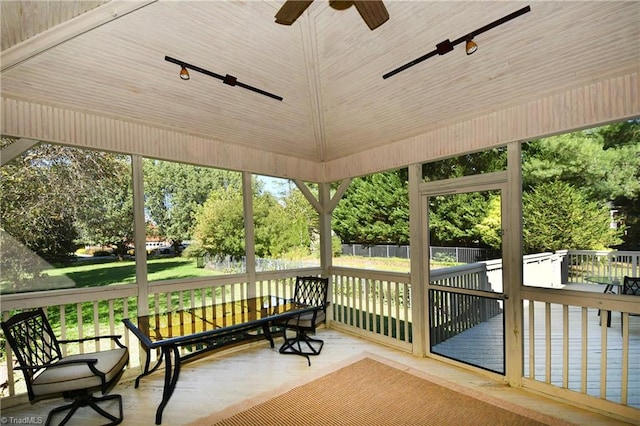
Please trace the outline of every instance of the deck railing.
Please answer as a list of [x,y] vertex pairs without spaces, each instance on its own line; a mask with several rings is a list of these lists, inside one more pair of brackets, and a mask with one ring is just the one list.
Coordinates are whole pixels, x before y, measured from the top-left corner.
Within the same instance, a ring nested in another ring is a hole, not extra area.
[[640,276],[640,251],[604,251],[582,250],[567,250],[559,253],[565,254],[564,260],[562,266],[563,283],[577,283],[584,282],[590,276],[606,276],[614,278],[621,278],[624,276]]
[[[2,296],[1,313],[3,320],[20,311],[43,307],[51,323],[55,325],[54,333],[62,339],[70,339],[111,334],[122,335],[123,342],[130,350],[130,369],[136,372],[141,363],[139,348],[136,338],[123,326],[122,319],[137,316],[137,298],[138,290],[135,284],[90,288],[56,290],[6,295]],[[149,313],[169,312],[213,303],[230,302],[247,296],[250,292],[248,274],[236,274],[204,279],[174,280],[149,283]],[[317,268],[265,272],[257,274],[257,284],[255,288],[255,296],[272,295],[288,298],[292,297],[296,275],[319,275],[322,271]],[[21,374],[16,374],[6,360],[12,357],[11,349],[6,346],[6,357],[0,360],[0,384],[6,384],[2,390],[2,397],[22,394],[26,392]],[[66,354],[89,352],[102,349],[93,340],[62,348]],[[157,355],[152,353],[152,360]]]
[[[630,318],[630,314],[640,314],[640,303],[630,296],[567,290],[554,290],[526,287],[523,291],[524,323],[523,337],[524,349],[524,365],[523,386],[557,396],[627,418],[637,418],[640,411],[640,333],[640,318]],[[611,326],[607,327],[607,318],[611,318]]]
[[[593,405],[594,396],[600,408],[609,412],[636,415],[640,396],[640,366],[637,362],[640,348],[638,318],[629,319],[629,314],[640,314],[639,303],[625,296],[579,291],[526,287],[522,291],[525,311],[525,372],[522,385],[587,405]],[[411,279],[409,273],[400,273],[333,267],[331,279],[331,327],[347,329],[370,339],[410,351],[412,347]],[[126,345],[132,350],[132,366],[139,365],[136,340],[122,325],[121,318],[137,316],[137,288],[135,284],[106,287],[47,291],[2,296],[2,318],[7,319],[13,312],[44,306],[50,318],[59,324],[57,334],[62,338],[73,338],[92,335],[122,334]],[[225,275],[213,278],[154,282],[149,284],[149,313],[200,306],[215,301],[230,301],[254,292],[257,296],[271,294],[289,298],[292,294],[296,275],[320,275],[321,268],[256,273],[256,287],[249,286],[249,274]],[[444,286],[502,291],[501,264],[492,261],[479,264],[431,271],[431,283]],[[582,274],[606,275],[606,265],[585,267],[589,262],[597,264],[604,258],[615,261],[611,265],[613,272],[638,275],[638,252],[592,253],[566,252],[566,264],[581,265]],[[7,383],[2,396],[20,394],[22,378],[6,365],[6,357],[0,373],[0,383]],[[613,322],[610,328],[597,326],[599,309],[604,316],[613,311]],[[93,343],[89,342],[69,349],[72,353],[94,350]],[[557,261],[538,258],[536,268],[557,266]],[[545,313],[541,318],[534,310],[544,304]],[[588,262],[571,256],[590,256]]]
[[398,273],[339,267],[334,267],[332,278],[332,297],[331,301],[332,317],[332,326],[346,328],[350,331],[401,349],[411,350],[411,294],[410,277],[408,273]]

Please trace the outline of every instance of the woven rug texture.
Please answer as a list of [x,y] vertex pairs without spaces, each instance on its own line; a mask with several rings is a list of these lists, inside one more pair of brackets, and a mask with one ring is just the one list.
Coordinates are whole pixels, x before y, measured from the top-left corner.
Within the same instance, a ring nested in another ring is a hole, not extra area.
[[250,425],[271,426],[388,425],[455,426],[514,426],[569,425],[568,423],[525,408],[480,396],[477,398],[439,384],[417,375],[369,358],[364,358],[345,367],[244,410],[233,414],[226,412],[214,414],[199,420],[196,424],[222,426],[246,426]]

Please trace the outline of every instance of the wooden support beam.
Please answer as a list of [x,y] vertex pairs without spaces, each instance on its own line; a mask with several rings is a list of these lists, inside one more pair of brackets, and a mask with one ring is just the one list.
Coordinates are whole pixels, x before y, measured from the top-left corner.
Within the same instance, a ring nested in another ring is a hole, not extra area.
[[318,213],[322,214],[324,212],[324,208],[316,198],[311,192],[305,183],[305,182],[298,180],[293,180],[298,189],[302,192],[305,197]]
[[153,3],[158,0],[146,0],[144,1],[111,1],[64,22],[5,50],[0,53],[1,73],[31,58],[71,39]]
[[338,203],[342,198],[347,189],[352,181],[352,178],[348,178],[342,180],[337,190],[334,194],[329,203],[327,207],[329,213],[333,212]]
[[30,149],[40,143],[40,141],[31,139],[22,138],[16,140],[12,143],[0,150],[0,166],[3,166],[29,149]]

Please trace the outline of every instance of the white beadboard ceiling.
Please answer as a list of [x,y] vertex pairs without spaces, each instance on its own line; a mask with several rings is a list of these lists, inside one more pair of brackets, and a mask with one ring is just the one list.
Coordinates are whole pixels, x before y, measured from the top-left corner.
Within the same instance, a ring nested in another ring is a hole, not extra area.
[[[275,24],[274,16],[283,1],[149,1],[145,2],[63,1],[1,1],[2,25],[1,88],[2,96],[143,123],[271,153],[321,163],[357,154],[467,119],[531,101],[543,96],[640,69],[640,6],[639,2],[529,1],[384,1],[391,19],[375,31],[369,30],[354,7],[340,11],[330,8],[327,0],[316,0],[292,27]],[[529,4],[532,11],[475,38],[479,51],[467,57],[461,44],[448,54],[432,58],[384,81],[381,75],[434,49],[436,44],[446,39],[455,39]],[[179,80],[179,67],[164,60],[167,55],[204,68],[284,97],[281,102],[191,71],[191,81]]]

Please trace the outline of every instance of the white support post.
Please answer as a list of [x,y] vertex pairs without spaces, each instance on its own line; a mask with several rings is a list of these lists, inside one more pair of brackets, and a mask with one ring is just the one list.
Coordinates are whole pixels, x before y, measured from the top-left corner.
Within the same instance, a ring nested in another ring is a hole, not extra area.
[[[319,215],[320,253],[320,259],[323,277],[329,277],[332,267],[332,250],[331,221],[332,213],[328,208],[331,201],[330,192],[330,184],[326,183],[319,183],[319,203],[322,208],[318,213]],[[327,309],[327,319],[326,324],[329,324],[332,319],[332,309]],[[332,289],[329,285],[327,300],[332,301]]]
[[[146,234],[146,227],[144,211],[144,193],[143,170],[143,158],[138,155],[131,155],[132,169],[133,202],[134,218],[134,237],[136,282],[138,290],[137,299],[137,317],[149,315],[149,306],[148,302],[149,290],[147,275]],[[139,350],[139,365],[144,365],[146,355],[144,350]]]
[[247,297],[255,297],[257,293],[256,290],[256,267],[255,244],[255,232],[253,214],[253,201],[252,178],[252,174],[248,172],[242,172],[243,203],[244,225],[245,245],[246,271],[249,277],[249,281],[247,291]]
[[428,305],[428,298],[426,281],[428,277],[425,272],[429,270],[429,258],[424,244],[427,240],[427,226],[426,211],[423,211],[419,185],[422,179],[422,169],[420,164],[413,164],[408,167],[409,185],[410,257],[411,284],[412,332],[413,355],[422,357],[427,353],[426,344],[428,340],[429,318],[426,314]]
[[521,146],[519,142],[514,142],[507,145],[507,188],[503,196],[502,211],[504,235],[503,240],[503,265],[504,293],[509,296],[505,303],[505,312],[506,379],[512,387],[521,387],[523,371],[523,305],[522,296],[523,272],[522,237],[522,181],[521,158]]

